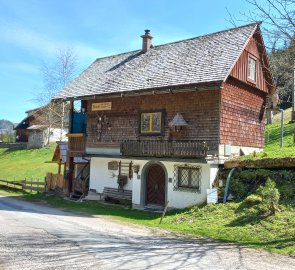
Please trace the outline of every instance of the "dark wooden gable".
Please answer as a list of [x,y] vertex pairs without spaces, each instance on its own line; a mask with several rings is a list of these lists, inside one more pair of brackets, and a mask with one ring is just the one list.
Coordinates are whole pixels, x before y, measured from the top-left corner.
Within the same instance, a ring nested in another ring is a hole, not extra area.
[[[245,48],[238,59],[230,73],[230,76],[235,78],[264,92],[269,93],[274,93],[275,85],[270,71],[270,67],[265,48],[261,33],[259,27],[258,27],[253,35],[249,40]],[[254,83],[248,79],[248,60],[249,56],[256,60],[256,82]]]
[[57,145],[55,149],[54,154],[52,160],[52,161],[57,162],[62,162],[62,156],[59,145]]

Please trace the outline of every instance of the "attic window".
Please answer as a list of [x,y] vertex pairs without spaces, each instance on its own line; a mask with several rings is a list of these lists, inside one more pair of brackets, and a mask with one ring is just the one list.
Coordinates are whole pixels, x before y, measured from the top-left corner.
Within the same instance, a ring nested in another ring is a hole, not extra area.
[[247,76],[249,81],[256,82],[256,59],[253,59],[255,58],[249,55],[248,60],[248,76]]

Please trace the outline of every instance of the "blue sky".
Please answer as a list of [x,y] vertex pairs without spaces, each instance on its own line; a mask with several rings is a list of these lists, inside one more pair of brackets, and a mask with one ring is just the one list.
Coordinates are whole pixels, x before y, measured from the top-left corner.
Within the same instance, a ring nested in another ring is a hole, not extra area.
[[0,119],[7,119],[13,122],[20,122],[25,116],[25,111],[39,106],[33,101],[35,94],[42,89],[43,83],[40,68],[43,62],[51,63],[58,48],[70,47],[74,49],[77,56],[79,70],[83,70],[97,58],[118,53],[141,48],[141,37],[145,29],[151,29],[151,33],[154,37],[152,44],[156,45],[179,40],[217,31],[232,27],[228,20],[227,8],[233,14],[239,17],[239,13],[247,11],[250,7],[245,0],[209,0],[205,1],[197,0],[151,0],[147,1],[135,0],[23,0],[0,0]]

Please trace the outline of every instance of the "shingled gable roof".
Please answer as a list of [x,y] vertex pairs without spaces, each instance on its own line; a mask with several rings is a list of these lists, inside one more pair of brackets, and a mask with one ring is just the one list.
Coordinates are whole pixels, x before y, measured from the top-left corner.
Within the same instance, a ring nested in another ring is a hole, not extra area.
[[212,82],[218,82],[225,81],[227,77],[246,45],[249,39],[254,33],[258,26],[258,23],[251,24],[219,32],[198,37],[153,47],[145,53],[140,50],[134,51],[97,59],[83,72],[54,97],[54,99],[61,99],[80,98],[90,96],[109,95],[117,93],[122,93],[145,90],[174,87],[180,85],[194,85]]

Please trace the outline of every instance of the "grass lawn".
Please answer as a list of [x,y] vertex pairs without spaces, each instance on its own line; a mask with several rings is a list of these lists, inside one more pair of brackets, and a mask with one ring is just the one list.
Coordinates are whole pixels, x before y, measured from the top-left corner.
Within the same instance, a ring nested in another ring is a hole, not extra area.
[[[291,114],[292,108],[287,108],[289,109],[284,110],[284,122],[287,123],[290,121],[291,121]],[[276,123],[281,123],[281,113],[277,113],[274,115],[273,122]]]
[[254,206],[249,207],[243,203],[231,203],[194,207],[187,209],[167,212],[162,224],[159,224],[161,214],[152,212],[140,211],[117,205],[106,204],[98,202],[75,202],[69,201],[57,196],[46,196],[43,194],[38,194],[32,195],[19,192],[6,191],[6,195],[15,196],[20,196],[26,200],[38,202],[46,202],[50,205],[57,207],[61,207],[68,210],[93,215],[101,215],[110,216],[125,221],[152,227],[156,227],[176,232],[176,233],[207,237],[223,241],[235,243],[257,248],[261,248],[278,253],[295,255],[295,202],[280,205],[280,211],[274,216],[265,216],[260,209]]
[[47,161],[51,161],[54,151],[56,144],[52,144],[48,146],[41,149],[32,149],[28,150],[26,149],[22,150],[18,149],[12,149],[0,148],[0,180],[24,180],[25,178],[30,179],[33,177],[36,178],[44,179],[47,172],[57,172],[57,164],[44,163]]
[[[263,152],[257,154],[255,158],[263,158],[263,157],[267,158],[288,157],[295,157],[295,145],[293,142],[293,136],[295,127],[295,123],[290,123],[288,122],[284,124],[284,126],[283,147],[281,149],[280,144],[280,131],[281,125],[280,123],[276,123],[269,125],[266,126],[265,143],[265,147]],[[246,159],[253,158],[253,155],[249,155],[241,157],[241,159]]]
[[284,125],[284,133],[283,146],[284,147],[280,148],[280,127],[281,127],[280,123],[275,123],[271,125],[267,125],[266,128],[266,145],[264,151],[267,155],[269,157],[278,157],[295,156],[295,145],[293,142],[293,136],[295,127],[295,123],[289,123],[289,122]]

